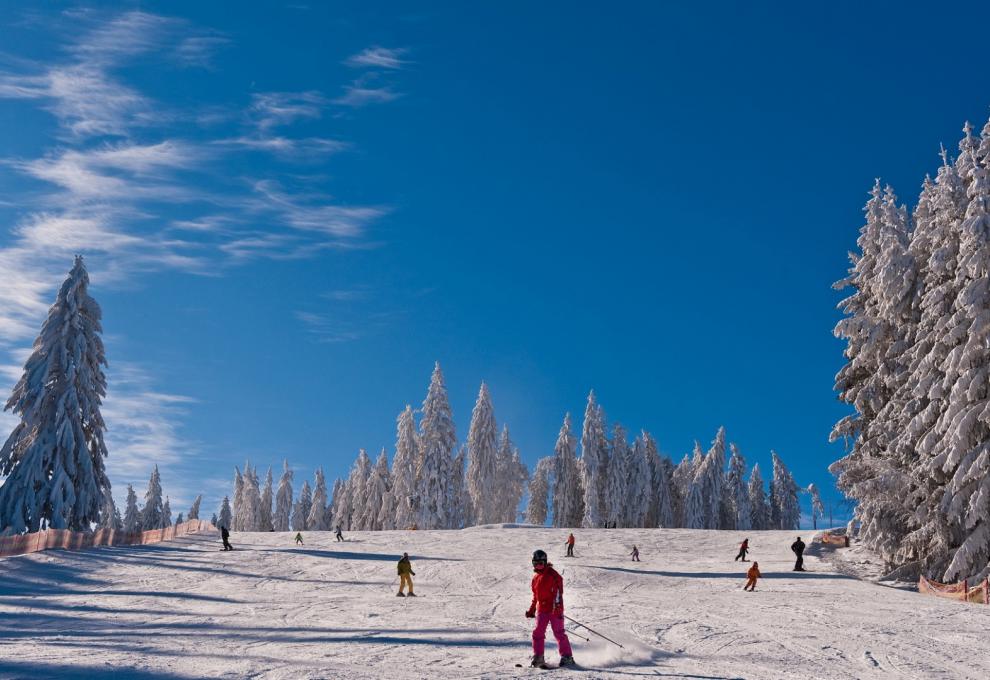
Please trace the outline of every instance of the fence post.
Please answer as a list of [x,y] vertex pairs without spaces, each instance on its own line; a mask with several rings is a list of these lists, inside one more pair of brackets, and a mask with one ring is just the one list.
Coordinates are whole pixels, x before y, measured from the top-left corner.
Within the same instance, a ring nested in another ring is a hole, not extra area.
[[968,578],[964,579],[963,583],[964,601],[967,602],[969,601],[969,593]]
[[986,605],[990,604],[990,576],[986,577],[983,585],[984,587],[984,604]]

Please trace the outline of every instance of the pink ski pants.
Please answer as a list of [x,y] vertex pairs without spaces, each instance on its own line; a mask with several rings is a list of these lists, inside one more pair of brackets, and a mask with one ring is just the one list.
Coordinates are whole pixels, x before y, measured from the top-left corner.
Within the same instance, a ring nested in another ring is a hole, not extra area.
[[546,631],[547,625],[549,624],[557,642],[559,652],[562,657],[572,655],[572,650],[565,629],[563,614],[555,615],[549,612],[539,612],[536,616],[535,628],[532,634],[533,648],[534,655],[542,656],[544,654]]

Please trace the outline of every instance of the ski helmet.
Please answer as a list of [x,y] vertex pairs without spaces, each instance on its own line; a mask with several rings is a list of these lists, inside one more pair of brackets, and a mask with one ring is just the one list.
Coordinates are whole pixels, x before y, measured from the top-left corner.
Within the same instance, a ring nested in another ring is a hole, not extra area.
[[534,551],[532,558],[532,562],[534,565],[539,564],[547,565],[548,559],[547,554],[543,550],[539,550]]

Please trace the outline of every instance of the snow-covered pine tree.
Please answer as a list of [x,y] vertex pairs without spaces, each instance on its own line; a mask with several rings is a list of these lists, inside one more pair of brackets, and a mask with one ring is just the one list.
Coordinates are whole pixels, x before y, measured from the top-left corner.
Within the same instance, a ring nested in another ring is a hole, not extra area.
[[348,482],[350,493],[350,518],[347,527],[352,530],[366,530],[369,528],[364,523],[365,515],[368,499],[367,493],[368,483],[372,469],[372,464],[370,458],[364,449],[360,449],[352,469]]
[[335,478],[333,488],[329,505],[327,509],[327,525],[330,530],[334,530],[337,524],[337,518],[336,513],[339,506],[345,490],[345,482],[339,478]]
[[4,408],[21,419],[0,449],[0,472],[6,479],[0,489],[0,530],[12,533],[35,532],[45,526],[57,529],[87,530],[96,521],[111,487],[103,466],[107,451],[103,435],[105,427],[99,408],[106,393],[106,379],[102,369],[107,365],[101,334],[101,309],[88,292],[89,279],[81,257],[76,257],[73,268],[60,288],[18,382]]
[[673,488],[673,479],[674,467],[672,462],[668,457],[659,455],[656,442],[648,432],[643,432],[643,439],[647,457],[654,462],[653,471],[653,481],[656,510],[655,520],[651,518],[651,526],[656,526],[662,528],[672,528],[676,526],[675,521],[674,504],[675,494]]
[[411,406],[407,405],[405,409],[397,418],[397,435],[395,455],[392,468],[391,508],[394,513],[392,528],[399,529],[407,529],[417,524],[418,518],[414,508],[413,498],[417,495],[416,475],[420,457],[415,422]]
[[779,523],[772,528],[784,530],[798,529],[800,525],[800,509],[798,497],[798,487],[789,471],[775,452],[771,451],[773,466],[773,478],[772,482],[773,502],[779,513]]
[[304,480],[298,499],[294,507],[292,517],[292,531],[303,531],[308,529],[308,519],[312,504],[312,492],[308,480]]
[[758,463],[755,463],[751,471],[748,486],[748,490],[750,514],[750,529],[755,530],[763,530],[771,528],[768,504],[762,477]]
[[216,512],[215,511],[212,515],[211,520],[211,524],[214,528],[218,526],[218,517]]
[[457,529],[468,526],[473,522],[470,497],[468,493],[464,471],[466,466],[467,452],[466,447],[462,446],[452,462],[450,491],[452,499],[450,513],[450,528]]
[[750,496],[745,477],[745,460],[734,443],[730,445],[731,454],[724,493],[726,500],[724,505],[730,509],[730,515],[722,528],[738,530],[751,530]]
[[450,489],[452,461],[452,454],[456,440],[456,433],[442,372],[438,361],[434,369],[427,395],[423,403],[420,436],[421,457],[417,471],[417,494],[419,498],[419,527],[425,529],[437,529],[448,528],[450,521]]
[[339,493],[334,495],[337,497],[332,510],[333,524],[332,526],[335,530],[338,526],[343,530],[348,530],[354,528],[352,524],[353,510],[353,486],[351,477],[342,482]]
[[160,475],[156,464],[150,477],[148,487],[146,491],[144,506],[141,511],[141,522],[143,531],[158,529],[163,526],[163,510],[162,489],[160,479]]
[[625,527],[629,514],[628,505],[630,498],[629,487],[631,475],[629,468],[630,456],[626,430],[617,422],[613,427],[613,431],[610,446],[609,464],[607,470],[605,493],[605,519],[607,526],[618,527]]
[[383,530],[379,521],[379,515],[383,504],[389,492],[390,477],[386,450],[382,448],[369,476],[366,487],[366,502],[361,523],[365,530],[376,531]]
[[229,497],[225,496],[220,507],[218,515],[214,515],[214,525],[223,528],[231,529],[233,517]]
[[529,495],[525,516],[526,523],[541,526],[546,524],[549,509],[548,500],[550,489],[550,478],[556,465],[555,456],[548,456],[539,460],[530,479],[528,491]]
[[496,488],[497,442],[497,429],[491,397],[486,383],[482,382],[472,414],[467,443],[468,450],[467,489],[471,501],[472,517],[477,524],[492,524],[498,512]]
[[581,527],[583,515],[583,493],[576,455],[576,439],[572,432],[570,413],[566,413],[560,429],[554,451],[553,488],[552,492],[553,522],[554,527]]
[[807,490],[810,496],[811,502],[811,514],[813,522],[813,529],[817,531],[817,518],[824,517],[824,506],[821,499],[820,493],[816,485],[812,483],[808,486]]
[[607,440],[605,430],[604,413],[596,401],[593,389],[589,394],[584,417],[581,441],[582,452],[581,461],[584,512],[581,525],[587,528],[599,528],[605,525],[605,517],[604,491],[607,479],[608,457]]
[[162,508],[162,515],[161,526],[158,528],[166,528],[172,526],[172,516],[170,507],[170,503],[167,496]]
[[318,467],[315,472],[315,487],[313,493],[310,509],[307,520],[307,528],[311,531],[324,531],[329,530],[327,514],[327,489],[325,476],[322,468]]
[[[950,352],[962,339],[955,326],[945,322],[952,318],[958,291],[956,284],[961,226],[965,217],[967,202],[966,189],[957,168],[968,170],[973,162],[976,144],[967,124],[956,164],[950,163],[943,148],[942,163],[932,189],[924,188],[917,212],[924,214],[915,223],[911,243],[912,252],[919,265],[922,295],[919,306],[919,319],[915,342],[908,352],[910,359],[910,377],[904,388],[913,399],[907,397],[903,420],[907,423],[897,443],[898,463],[907,470],[911,481],[910,490],[903,500],[905,508],[915,508],[907,520],[910,532],[901,542],[893,559],[899,563],[922,562],[928,577],[941,581],[948,558],[950,541],[940,504],[945,475],[936,462],[934,455],[938,434],[935,426],[940,416],[947,408],[949,392],[944,385],[946,361]],[[867,503],[860,501],[857,505],[857,515],[873,514]],[[925,195],[931,192],[928,209],[924,211]],[[860,499],[847,491],[848,496]]]
[[705,517],[708,506],[705,498],[704,489],[705,476],[702,469],[701,474],[696,475],[689,488],[685,505],[685,527],[691,529],[705,529]]
[[526,491],[529,478],[529,471],[527,466],[523,462],[519,451],[517,447],[513,446],[513,452],[510,469],[512,470],[513,476],[511,479],[511,494],[507,508],[512,514],[508,516],[507,521],[512,522],[518,521],[521,503]]
[[229,529],[232,531],[242,531],[244,523],[243,501],[244,493],[244,481],[243,476],[239,468],[235,465],[235,473],[233,485],[233,497],[232,508],[233,516],[232,520],[233,524]]
[[276,497],[276,504],[275,513],[273,519],[273,527],[277,532],[289,531],[290,527],[290,520],[293,504],[293,490],[292,486],[293,476],[293,472],[288,465],[287,460],[283,460],[283,470],[278,487]]
[[512,523],[518,521],[519,507],[526,488],[526,483],[528,479],[528,470],[521,460],[517,449],[511,439],[508,426],[503,424],[503,429],[499,440],[496,461],[496,492],[498,512],[495,517],[498,523]]
[[123,521],[123,528],[126,533],[135,533],[142,530],[141,515],[137,505],[137,497],[132,485],[128,485],[128,490]]
[[723,513],[722,508],[724,497],[725,443],[725,427],[720,427],[709,451],[706,455],[703,465],[705,469],[703,493],[706,505],[705,518],[705,529],[719,529]]
[[98,527],[100,529],[117,530],[122,528],[122,524],[119,513],[113,500],[112,494],[106,494],[104,503],[100,513],[100,521]]
[[175,523],[177,525],[184,523],[186,521],[182,512],[180,512],[177,517]]
[[201,494],[196,497],[189,510],[187,516],[186,520],[199,520],[199,513],[202,500],[202,496]]
[[648,526],[647,519],[650,515],[654,505],[655,493],[653,485],[653,475],[652,462],[648,456],[644,439],[645,433],[636,438],[633,448],[628,453],[628,489],[626,525],[630,527],[641,528]]
[[[926,449],[935,455],[928,467],[940,471],[939,478],[946,480],[938,507],[945,527],[942,533],[948,540],[948,562],[940,580],[957,581],[965,578],[984,579],[990,572],[990,379],[990,228],[990,126],[990,122],[983,128],[978,149],[965,164],[960,174],[967,183],[968,204],[962,223],[955,286],[958,291],[952,316],[947,324],[957,341],[946,359],[943,386],[949,392],[948,404],[934,427],[937,442]],[[868,541],[864,522],[860,530],[861,540]]]
[[239,520],[239,531],[259,531],[261,523],[261,496],[256,468],[252,468],[246,461],[243,477],[243,490],[240,517],[235,516],[235,520]]
[[270,465],[266,474],[265,483],[261,493],[259,515],[259,531],[270,532],[273,528],[273,475]]
[[[687,499],[693,479],[693,464],[690,456],[686,454],[675,468],[671,476],[672,508],[674,515],[674,527],[682,528],[687,526]],[[695,446],[699,447],[696,441]]]

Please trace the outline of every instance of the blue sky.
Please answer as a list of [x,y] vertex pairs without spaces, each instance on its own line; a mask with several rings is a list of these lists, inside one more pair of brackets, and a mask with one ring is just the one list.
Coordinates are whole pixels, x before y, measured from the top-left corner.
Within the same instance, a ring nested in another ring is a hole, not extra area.
[[110,472],[119,496],[130,481],[143,490],[151,464],[158,461],[176,512],[202,490],[211,509],[230,482],[232,466],[248,458],[263,468],[287,457],[301,479],[321,464],[331,477],[345,474],[359,448],[392,447],[395,418],[406,403],[420,404],[435,360],[442,362],[462,438],[481,379],[490,383],[499,422],[507,422],[528,464],[550,453],[564,412],[581,415],[588,390],[594,388],[611,421],[649,430],[675,460],[724,425],[749,461],[767,468],[773,447],[803,483],[816,482],[836,498],[826,467],[842,450],[826,441],[832,423],[845,413],[831,390],[843,346],[831,336],[839,296],[829,286],[843,274],[873,179],[879,175],[913,205],[924,174],[937,168],[939,143],[954,150],[964,119],[983,125],[990,103],[982,44],[959,33],[986,18],[986,9],[899,4],[775,9],[741,2],[679,8],[669,3],[436,3],[418,10],[405,3],[212,3],[130,3],[101,5],[0,3],[0,371],[10,386],[74,253],[86,254],[95,296],[103,306],[110,362]]

